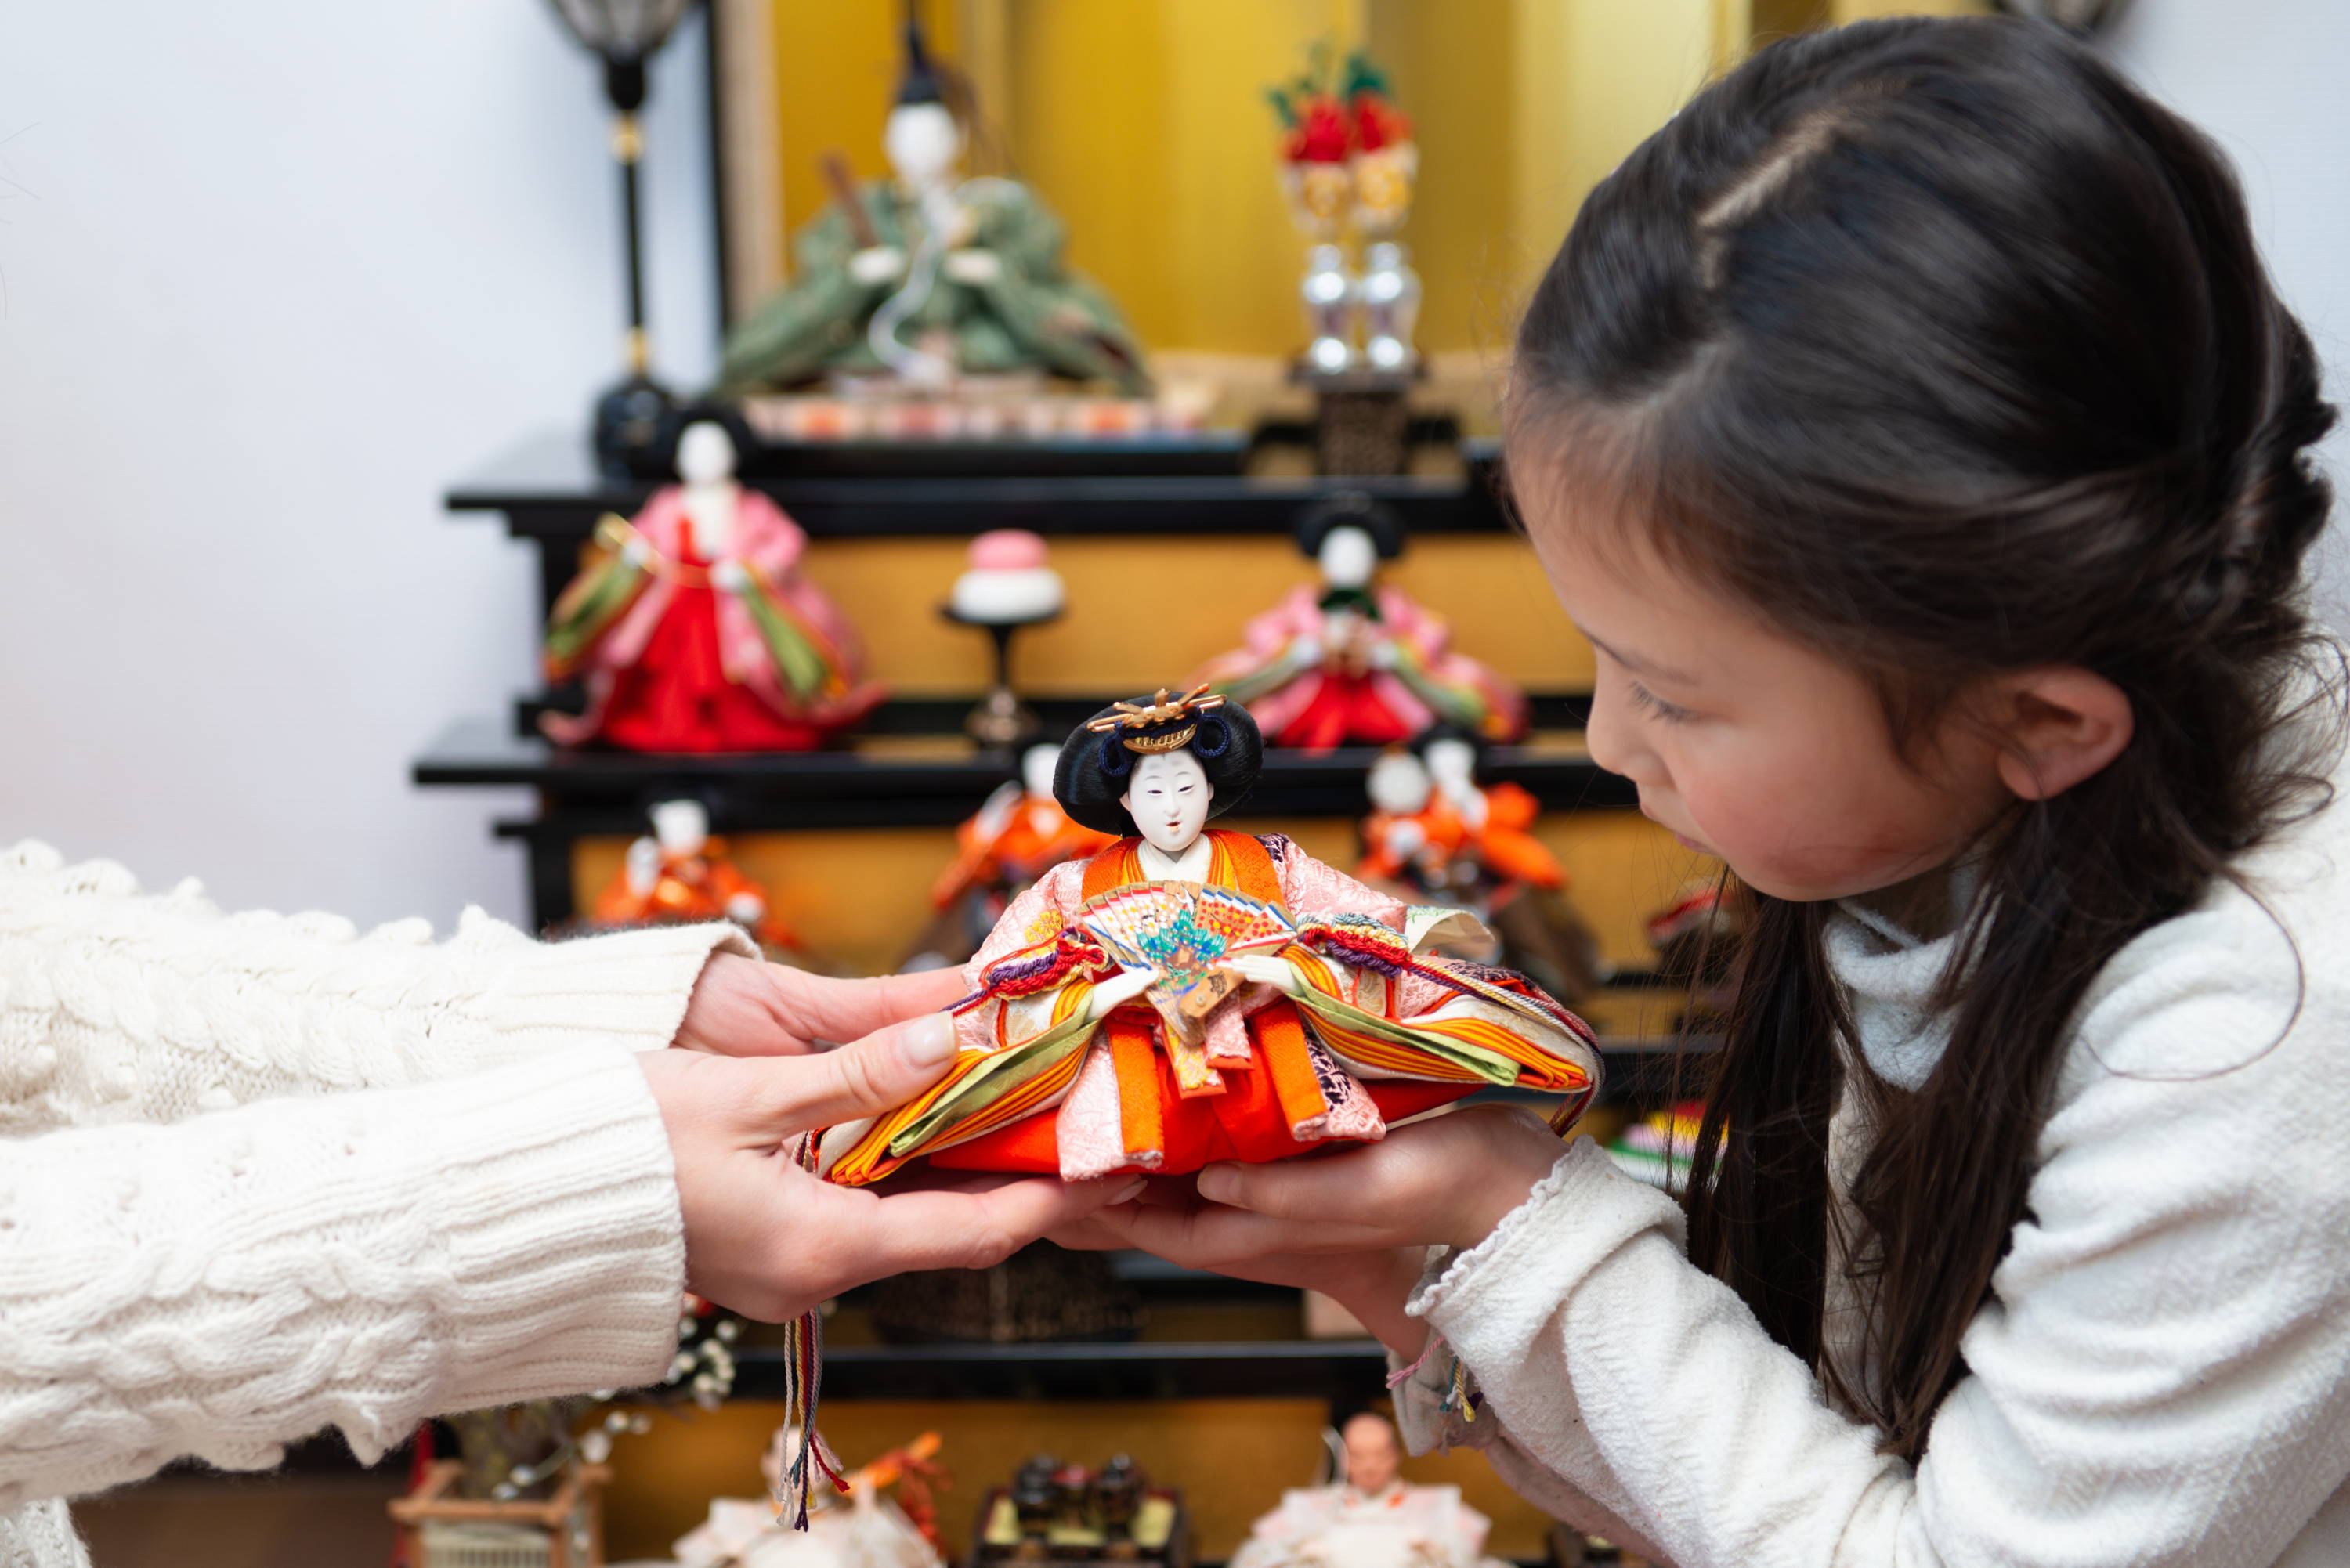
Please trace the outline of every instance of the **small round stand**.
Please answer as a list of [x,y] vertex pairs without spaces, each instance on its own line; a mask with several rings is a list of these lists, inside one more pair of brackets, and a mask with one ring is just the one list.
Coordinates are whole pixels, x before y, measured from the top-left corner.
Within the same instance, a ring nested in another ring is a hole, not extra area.
[[982,749],[1008,753],[1035,737],[1043,728],[1036,713],[1015,696],[1010,681],[1010,651],[1014,633],[1025,627],[1046,624],[1060,618],[1061,611],[1026,620],[1003,622],[974,620],[959,614],[951,606],[941,606],[941,618],[956,624],[978,628],[990,633],[994,650],[993,681],[985,698],[965,717],[964,731]]

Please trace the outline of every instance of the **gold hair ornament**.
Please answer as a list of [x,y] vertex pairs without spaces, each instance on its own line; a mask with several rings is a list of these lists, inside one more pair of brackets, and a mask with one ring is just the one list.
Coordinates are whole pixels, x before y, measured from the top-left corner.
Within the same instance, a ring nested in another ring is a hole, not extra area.
[[1124,730],[1139,731],[1189,718],[1193,721],[1162,735],[1120,735],[1121,745],[1139,755],[1172,752],[1191,743],[1198,730],[1196,715],[1221,708],[1227,700],[1222,694],[1211,694],[1208,684],[1202,683],[1182,697],[1172,697],[1168,688],[1159,688],[1152,701],[1142,705],[1120,701],[1113,705],[1113,712],[1088,722],[1086,727],[1089,732],[1105,734]]

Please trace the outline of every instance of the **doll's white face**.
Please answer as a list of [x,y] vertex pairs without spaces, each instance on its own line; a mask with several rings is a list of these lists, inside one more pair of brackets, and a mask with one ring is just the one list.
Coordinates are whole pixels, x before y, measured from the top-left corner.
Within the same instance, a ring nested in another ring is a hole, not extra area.
[[722,483],[734,476],[737,456],[733,441],[723,425],[704,420],[689,425],[681,433],[678,447],[677,468],[680,478],[688,484],[707,484]]
[[1397,1479],[1399,1469],[1399,1440],[1395,1429],[1384,1418],[1366,1413],[1348,1421],[1342,1434],[1347,1458],[1347,1481],[1357,1491],[1374,1497],[1385,1491]]
[[923,187],[933,185],[951,172],[962,151],[962,134],[950,112],[939,103],[899,105],[891,111],[884,130],[885,152],[897,176],[910,186]]
[[1378,566],[1378,550],[1369,534],[1361,528],[1344,526],[1333,528],[1326,536],[1317,554],[1318,566],[1327,587],[1342,589],[1361,589],[1369,586]]
[[1144,840],[1168,857],[1180,856],[1201,838],[1215,791],[1197,757],[1187,748],[1138,757],[1130,776],[1128,791],[1119,798]]
[[1369,768],[1366,784],[1370,802],[1377,810],[1395,815],[1411,815],[1425,807],[1431,793],[1430,774],[1419,758],[1405,751],[1384,753]]
[[1456,792],[1473,788],[1477,756],[1475,748],[1464,740],[1447,738],[1432,742],[1425,749],[1426,768],[1436,783]]
[[1024,787],[1029,795],[1042,799],[1053,798],[1055,775],[1061,753],[1061,747],[1039,743],[1027,749],[1022,758],[1022,772]]
[[656,839],[665,855],[675,857],[690,856],[700,853],[709,836],[708,813],[700,802],[689,799],[656,803],[649,811]]

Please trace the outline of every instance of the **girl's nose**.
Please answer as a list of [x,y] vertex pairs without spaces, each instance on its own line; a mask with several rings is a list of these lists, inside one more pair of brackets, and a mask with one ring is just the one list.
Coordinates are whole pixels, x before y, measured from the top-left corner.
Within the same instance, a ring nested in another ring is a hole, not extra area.
[[1585,732],[1585,743],[1593,762],[1603,769],[1638,783],[1661,783],[1662,774],[1654,753],[1640,741],[1638,726],[1627,711],[1630,704],[1623,698],[1610,693],[1610,682],[1603,679],[1596,687]]

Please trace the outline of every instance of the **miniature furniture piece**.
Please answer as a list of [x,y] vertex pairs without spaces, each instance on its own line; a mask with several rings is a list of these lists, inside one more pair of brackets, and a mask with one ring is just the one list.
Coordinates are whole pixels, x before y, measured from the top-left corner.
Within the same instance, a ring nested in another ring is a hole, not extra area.
[[605,1561],[599,1498],[612,1473],[603,1466],[579,1462],[567,1467],[554,1492],[545,1500],[475,1501],[452,1495],[463,1468],[456,1459],[433,1462],[418,1490],[388,1504],[413,1568],[601,1568]]

